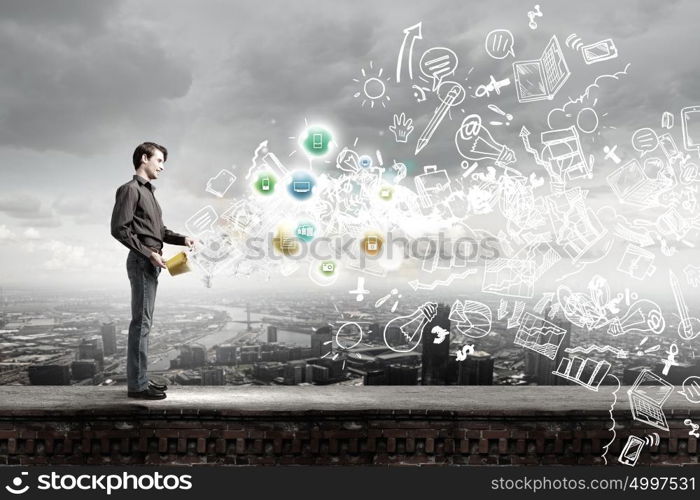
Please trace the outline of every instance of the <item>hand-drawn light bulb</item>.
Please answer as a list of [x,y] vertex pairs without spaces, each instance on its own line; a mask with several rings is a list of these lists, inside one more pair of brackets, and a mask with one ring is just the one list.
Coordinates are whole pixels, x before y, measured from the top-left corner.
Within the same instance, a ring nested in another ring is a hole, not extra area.
[[[434,318],[437,312],[437,303],[427,302],[417,309],[413,314],[406,316],[400,316],[389,321],[384,329],[384,340],[387,347],[396,352],[409,352],[416,348],[420,342],[422,337],[422,332],[426,324]],[[394,328],[399,328],[401,334],[401,338],[391,338]]]
[[516,160],[513,150],[495,141],[488,130],[482,124],[480,115],[472,114],[465,117],[455,136],[455,143],[460,154],[466,159],[473,161],[488,160],[492,160],[497,164],[501,166],[505,166],[512,163]]
[[663,332],[665,325],[665,320],[661,311],[658,305],[650,300],[643,299],[635,302],[630,306],[626,314],[621,318],[615,318],[610,324],[608,328],[607,333],[613,336],[617,336],[630,333],[647,334],[651,333],[656,334]]

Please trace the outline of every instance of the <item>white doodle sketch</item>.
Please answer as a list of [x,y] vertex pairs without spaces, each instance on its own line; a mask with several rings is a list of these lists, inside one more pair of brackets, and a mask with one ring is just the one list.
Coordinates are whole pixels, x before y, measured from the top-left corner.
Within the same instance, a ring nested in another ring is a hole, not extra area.
[[518,102],[524,103],[547,99],[551,100],[563,86],[571,74],[556,36],[553,35],[539,59],[520,61],[513,63],[513,70]]

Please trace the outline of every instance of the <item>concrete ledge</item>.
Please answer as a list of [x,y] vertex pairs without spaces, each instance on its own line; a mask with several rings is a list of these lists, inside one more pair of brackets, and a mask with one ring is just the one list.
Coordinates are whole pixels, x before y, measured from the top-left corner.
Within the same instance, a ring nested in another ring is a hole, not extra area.
[[[615,463],[630,433],[642,437],[658,430],[631,419],[625,386],[617,392],[614,434],[609,411],[614,398],[610,386],[598,393],[575,387],[438,386],[326,387],[172,387],[166,401],[140,401],[127,398],[124,387],[29,387],[7,386],[0,388],[0,464],[312,464],[596,464]],[[660,443],[644,449],[639,464],[698,464],[697,439],[689,435],[685,417],[700,423],[700,405],[692,405],[675,392],[664,407],[671,431],[658,431]]]

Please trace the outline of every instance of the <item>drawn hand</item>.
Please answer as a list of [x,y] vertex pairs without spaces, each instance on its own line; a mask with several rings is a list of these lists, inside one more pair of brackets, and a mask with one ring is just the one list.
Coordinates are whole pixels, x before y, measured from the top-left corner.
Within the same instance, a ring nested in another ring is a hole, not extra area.
[[406,143],[410,134],[414,128],[412,125],[412,119],[407,119],[404,112],[400,116],[394,113],[393,121],[393,125],[389,126],[389,130],[393,132],[397,143]]

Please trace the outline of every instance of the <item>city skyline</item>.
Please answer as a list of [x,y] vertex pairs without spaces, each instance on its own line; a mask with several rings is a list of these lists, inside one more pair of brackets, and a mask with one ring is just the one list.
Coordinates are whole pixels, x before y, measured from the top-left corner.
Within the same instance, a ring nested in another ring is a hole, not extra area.
[[[511,325],[510,315],[494,321],[489,336],[474,335],[446,315],[451,312],[449,301],[436,320],[423,328],[421,346],[402,353],[401,336],[386,337],[387,323],[402,315],[406,317],[420,302],[416,296],[402,298],[403,303],[395,312],[345,300],[334,307],[330,299],[282,297],[262,299],[251,307],[246,301],[221,298],[217,303],[177,299],[163,303],[153,331],[153,373],[173,384],[189,385],[334,383],[360,385],[490,384],[521,385],[564,385],[577,376],[575,369],[568,379],[553,372],[565,369],[564,359],[590,359],[589,364],[614,362],[612,373],[629,385],[643,367],[660,370],[676,335],[674,323],[647,344],[638,336],[612,337],[602,329],[591,332],[555,317],[548,325],[565,330],[564,340],[551,360],[531,342],[541,342],[534,337],[525,343],[527,319]],[[0,349],[3,383],[55,383],[59,380],[74,384],[123,383],[125,341],[128,322],[128,304],[105,297],[49,296],[4,295],[1,305]],[[682,366],[671,371],[670,379],[679,384],[700,367],[692,352],[683,347],[676,361]],[[440,328],[449,333],[445,341],[433,335]],[[595,344],[608,347],[600,352],[583,349]],[[246,327],[246,308],[251,310],[253,324]],[[598,384],[612,385],[606,371]],[[394,353],[389,345],[399,340],[399,351]],[[362,336],[351,326],[356,323],[364,330]],[[192,349],[202,349],[194,359]],[[326,327],[328,336],[318,336]],[[498,307],[482,297],[494,310]]]

